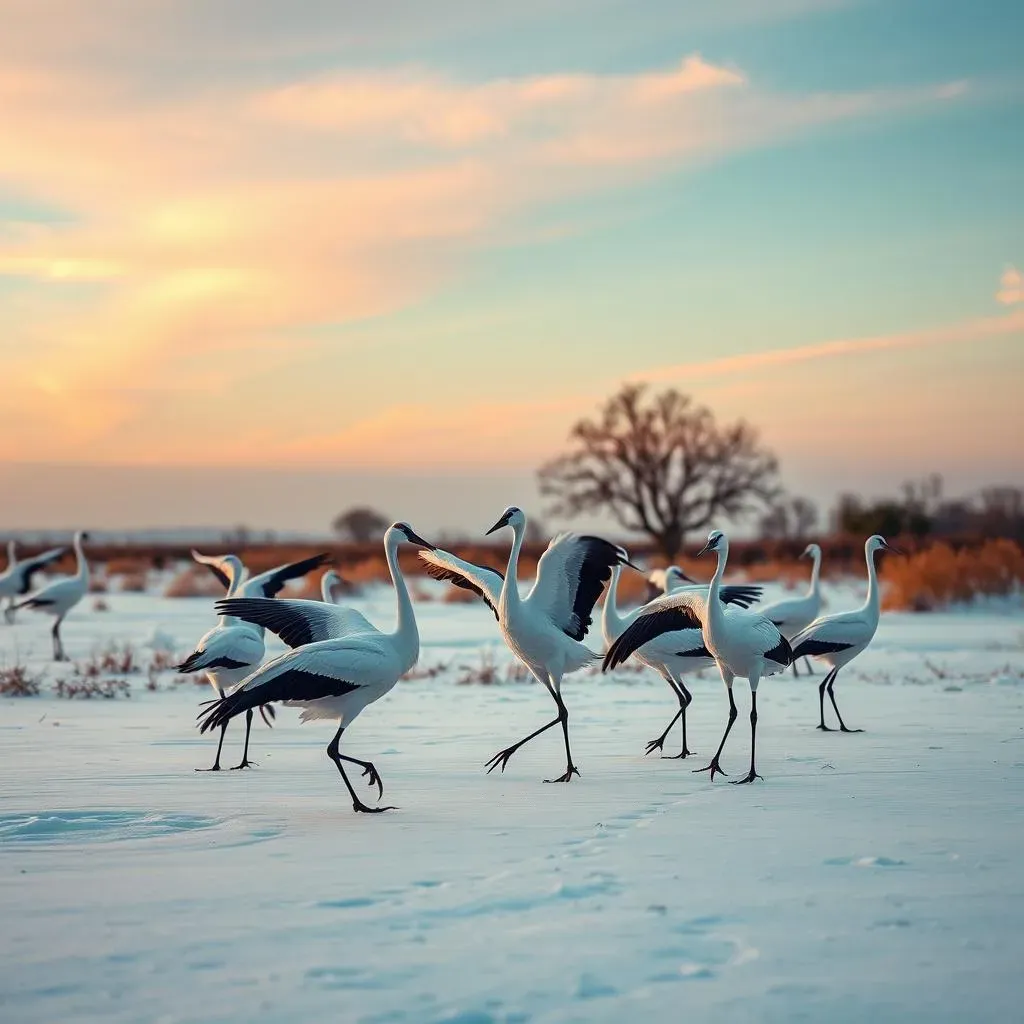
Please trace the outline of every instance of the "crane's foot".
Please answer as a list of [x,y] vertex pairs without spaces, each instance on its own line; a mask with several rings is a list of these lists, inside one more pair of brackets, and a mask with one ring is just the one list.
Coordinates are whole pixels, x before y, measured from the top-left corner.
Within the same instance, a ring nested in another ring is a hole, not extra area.
[[365,762],[362,777],[368,777],[368,785],[372,786],[377,785],[379,792],[379,797],[382,798],[383,794],[383,788],[382,781],[374,765],[369,762]]
[[837,731],[829,727],[823,723],[822,723],[815,727],[818,731]]
[[651,754],[656,750],[659,751],[663,750],[663,746],[665,739],[664,735],[647,743],[645,752],[645,756]]
[[355,812],[370,813],[381,813],[386,811],[398,809],[397,807],[391,806],[383,806],[371,807],[362,803],[361,801],[357,800],[353,804],[353,809]]
[[696,752],[690,750],[684,747],[680,753],[676,755],[666,755],[661,759],[684,759],[690,756]]
[[209,768],[195,768],[194,771],[199,772],[214,772],[222,770],[219,763],[215,763],[214,765]]
[[231,770],[240,770],[245,768],[258,766],[258,763],[251,761],[247,759],[243,759],[239,764],[232,766]]
[[503,773],[508,762],[518,748],[517,745],[500,751],[484,764],[487,769],[487,774],[489,774],[496,768],[500,766],[501,772]]
[[579,776],[580,774],[577,768],[570,763],[567,767],[566,772],[561,776],[555,779],[543,780],[547,783],[563,783],[571,781],[573,776]]
[[744,784],[753,782],[756,779],[763,779],[763,777],[751,769],[747,776],[739,780],[733,780],[731,784]]
[[693,773],[701,773],[705,771],[710,771],[709,779],[713,780],[716,774],[720,774],[724,777],[728,777],[726,773],[721,769],[717,755],[705,768],[695,769]]
[[865,730],[861,728],[855,729],[851,729],[845,726],[846,725],[841,725],[839,731],[846,733],[863,733]]

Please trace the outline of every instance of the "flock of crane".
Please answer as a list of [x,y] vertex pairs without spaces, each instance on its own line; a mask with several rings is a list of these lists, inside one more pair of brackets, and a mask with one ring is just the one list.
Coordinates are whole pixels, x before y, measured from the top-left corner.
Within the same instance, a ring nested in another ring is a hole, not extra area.
[[[396,629],[383,633],[355,609],[334,603],[339,577],[332,569],[323,573],[321,601],[278,598],[286,583],[322,566],[329,556],[318,555],[250,577],[237,556],[192,555],[211,570],[226,588],[226,596],[214,605],[220,619],[178,668],[183,672],[205,672],[217,695],[199,714],[200,732],[220,729],[216,760],[209,770],[218,771],[227,723],[244,713],[247,727],[240,769],[248,767],[249,738],[255,710],[269,720],[275,703],[302,708],[301,722],[324,718],[338,724],[327,750],[351,796],[355,812],[378,812],[395,808],[363,803],[346,773],[345,764],[356,765],[382,798],[384,785],[374,764],[340,752],[341,737],[363,709],[386,694],[417,663],[420,644],[414,605],[397,557],[400,544],[415,545],[430,576],[476,593],[493,612],[506,645],[548,691],[557,709],[556,717],[487,761],[488,773],[506,764],[525,743],[558,726],[565,742],[566,771],[548,782],[567,782],[579,774],[570,749],[569,714],[560,690],[563,677],[603,659],[603,670],[613,669],[631,656],[660,674],[672,689],[679,708],[662,734],[647,745],[647,752],[660,751],[677,720],[683,725],[680,758],[687,758],[686,713],[692,698],[684,677],[706,667],[718,666],[729,699],[728,719],[716,754],[701,771],[725,775],[719,760],[738,713],[732,691],[735,678],[747,679],[751,693],[749,771],[737,784],[760,778],[756,770],[757,691],[760,681],[810,656],[830,668],[819,686],[820,730],[826,730],[824,700],[827,692],[842,732],[851,732],[840,715],[833,690],[838,672],[871,643],[881,614],[875,553],[892,547],[877,534],[866,541],[868,591],[865,603],[852,611],[820,617],[820,548],[813,544],[803,553],[814,560],[810,588],[805,595],[754,609],[761,587],[723,584],[730,547],[724,532],[712,530],[701,553],[715,553],[718,566],[709,584],[695,583],[676,566],[664,571],[663,594],[625,615],[618,610],[616,596],[622,568],[636,568],[623,548],[598,537],[566,533],[554,537],[540,559],[534,584],[525,598],[518,587],[518,563],[528,523],[522,510],[509,506],[487,534],[509,527],[513,537],[505,573],[468,562],[427,542],[404,523],[393,524],[385,533],[384,548],[397,602]],[[63,618],[88,592],[89,568],[82,547],[88,536],[79,532],[74,539],[78,571],[31,592],[32,575],[61,557],[61,548],[19,563],[11,546],[8,569],[0,578],[0,598],[8,596],[8,622],[19,608],[33,608],[53,616],[54,659],[66,658],[59,634]],[[608,583],[601,622],[607,652],[600,656],[584,644],[597,600]],[[264,663],[264,630],[277,634],[290,650]]]

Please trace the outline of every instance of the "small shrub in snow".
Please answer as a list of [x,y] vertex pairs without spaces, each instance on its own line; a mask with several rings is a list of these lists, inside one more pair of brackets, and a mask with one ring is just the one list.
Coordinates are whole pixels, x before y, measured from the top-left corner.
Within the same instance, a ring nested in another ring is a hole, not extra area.
[[69,680],[59,679],[55,686],[55,693],[58,698],[71,699],[115,699],[119,697],[130,697],[130,685],[126,680],[115,679],[78,678]]
[[11,697],[24,697],[37,696],[40,692],[41,677],[30,674],[27,668],[19,663],[12,666],[0,668],[0,696]]

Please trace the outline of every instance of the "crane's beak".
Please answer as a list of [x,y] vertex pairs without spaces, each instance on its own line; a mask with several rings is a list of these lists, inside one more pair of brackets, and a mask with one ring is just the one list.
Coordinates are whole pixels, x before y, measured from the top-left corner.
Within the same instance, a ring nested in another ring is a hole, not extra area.
[[486,531],[486,535],[489,535],[503,528],[509,524],[509,516],[506,512],[490,529]]
[[679,575],[682,580],[687,583],[693,584],[697,584],[699,582],[687,574],[680,568],[676,567]]
[[629,560],[627,559],[620,559],[620,564],[631,568],[634,570],[643,574],[644,570]]
[[698,551],[696,557],[699,557],[707,552],[711,549],[711,543],[710,541],[705,544],[703,548]]
[[417,545],[428,550],[436,550],[435,546],[425,540],[417,534],[413,530],[409,529],[406,533],[406,537],[410,543]]
[[897,547],[886,542],[885,545],[885,549],[897,555],[901,555],[902,556],[906,554],[905,552]]

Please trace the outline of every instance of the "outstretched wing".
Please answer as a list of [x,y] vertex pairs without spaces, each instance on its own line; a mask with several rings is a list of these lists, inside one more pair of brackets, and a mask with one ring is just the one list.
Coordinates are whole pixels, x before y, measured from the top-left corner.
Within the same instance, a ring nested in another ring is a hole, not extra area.
[[329,553],[322,553],[274,568],[249,579],[241,587],[239,593],[246,598],[273,598],[280,592],[288,581],[302,577],[307,573],[325,564],[330,558]]
[[701,630],[706,605],[698,593],[677,591],[652,602],[642,608],[633,621],[611,646],[605,656],[602,670],[607,671],[616,667],[628,658],[637,649],[658,636],[685,630]]
[[332,640],[287,652],[260,667],[227,696],[199,714],[200,732],[218,727],[242,712],[277,701],[308,702],[347,695],[363,687],[394,683],[397,674],[394,660],[382,646],[368,641],[372,638],[364,637],[362,642],[351,643],[344,640]]
[[497,618],[501,590],[504,583],[504,575],[496,569],[476,565],[441,549],[419,550],[419,557],[425,562],[427,573],[433,578],[451,583],[456,586],[476,593],[482,598]]
[[16,565],[22,576],[21,583],[17,593],[23,595],[30,593],[32,589],[32,581],[33,575],[49,565],[57,561],[64,555],[66,548],[61,547],[52,549],[41,554],[25,560]]
[[234,556],[205,555],[192,548],[191,553],[193,560],[200,564],[205,565],[225,588],[227,593],[231,594],[241,581],[244,571],[239,560]]
[[[728,585],[720,587],[719,594],[720,601],[724,604],[737,606],[744,609],[759,601],[763,591],[762,586],[752,585]],[[707,591],[705,587],[705,597]]]
[[624,559],[622,549],[602,538],[564,533],[553,538],[538,563],[536,582],[525,600],[533,608],[542,611],[564,632],[575,640],[582,641],[591,623],[593,608],[611,574],[611,567]]
[[294,648],[326,640],[340,638],[359,633],[378,632],[361,614],[355,619],[348,609],[318,601],[243,597],[222,599],[216,603],[215,608],[218,614],[235,617],[270,630],[281,638],[284,643]]

